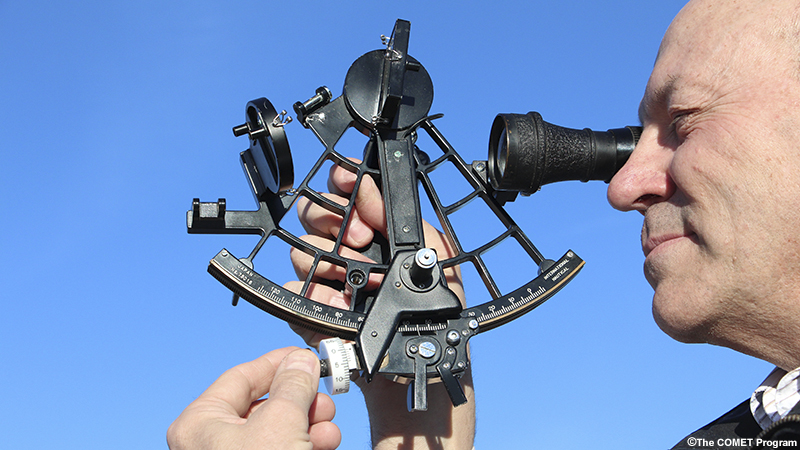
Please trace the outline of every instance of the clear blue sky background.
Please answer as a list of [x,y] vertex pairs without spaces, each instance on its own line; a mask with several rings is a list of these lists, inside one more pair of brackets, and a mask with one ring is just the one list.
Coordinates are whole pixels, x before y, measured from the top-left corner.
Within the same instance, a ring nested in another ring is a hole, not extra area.
[[[490,124],[496,113],[538,111],[553,124],[603,130],[637,123],[636,111],[662,35],[684,0],[429,2],[310,2],[64,1],[0,1],[0,197],[2,201],[0,279],[0,441],[8,449],[165,449],[165,431],[173,419],[225,369],[278,347],[303,343],[284,323],[245,303],[231,308],[229,292],[205,272],[207,263],[223,246],[241,256],[254,246],[256,237],[190,236],[185,232],[185,213],[195,196],[210,201],[225,196],[231,209],[255,208],[237,159],[247,140],[233,137],[231,127],[243,122],[245,102],[265,95],[281,110],[310,97],[318,86],[327,84],[338,97],[348,68],[359,55],[380,47],[380,34],[389,34],[397,17],[412,21],[410,51],[428,70],[436,87],[432,112],[446,114],[436,124],[466,160],[485,159]],[[650,314],[651,290],[642,277],[639,214],[615,212],[607,205],[603,182],[551,185],[508,208],[544,254],[555,259],[571,248],[588,262],[579,277],[545,305],[515,322],[472,339],[478,413],[477,448],[665,449],[745,398],[770,370],[769,365],[726,349],[678,344],[659,331]],[[368,447],[368,426],[359,392],[336,397],[344,449]],[[299,178],[322,149],[311,132],[294,123],[287,126]],[[293,278],[283,249],[255,267],[279,283]],[[464,232],[477,242],[484,237],[475,225]],[[507,271],[500,282],[519,285]]]

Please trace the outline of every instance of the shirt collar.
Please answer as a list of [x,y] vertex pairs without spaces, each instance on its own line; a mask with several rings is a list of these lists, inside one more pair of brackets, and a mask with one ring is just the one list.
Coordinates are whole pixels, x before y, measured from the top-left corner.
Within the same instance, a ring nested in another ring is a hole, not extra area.
[[790,372],[777,368],[773,370],[752,395],[750,401],[750,408],[753,416],[763,430],[776,422],[787,416],[800,401],[800,366]]

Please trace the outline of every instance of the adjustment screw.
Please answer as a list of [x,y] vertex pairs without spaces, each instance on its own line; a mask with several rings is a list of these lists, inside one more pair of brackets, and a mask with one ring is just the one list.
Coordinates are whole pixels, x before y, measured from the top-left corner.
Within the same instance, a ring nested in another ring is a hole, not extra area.
[[237,137],[241,136],[248,133],[249,132],[249,128],[247,123],[233,127],[233,134]]
[[259,115],[257,127],[255,127],[249,123],[245,123],[232,128],[233,134],[237,137],[247,134],[253,139],[257,138],[265,134],[267,131]]
[[415,261],[417,265],[424,269],[431,269],[437,262],[437,256],[434,250],[427,248],[422,249],[418,250],[415,256]]
[[436,348],[433,343],[428,341],[423,341],[419,346],[419,351],[421,356],[428,359],[433,357],[436,353]]
[[302,123],[307,115],[330,101],[332,97],[331,91],[325,86],[320,86],[316,91],[314,96],[305,102],[297,102],[292,106],[298,116],[298,118]]
[[461,337],[458,331],[454,330],[449,330],[446,336],[446,342],[450,345],[455,346],[459,344],[461,340]]
[[349,278],[350,283],[355,286],[357,287],[363,284],[366,278],[364,273],[360,270],[354,270],[354,271],[350,273]]
[[424,248],[417,251],[409,270],[409,274],[412,282],[420,289],[424,289],[430,287],[433,282],[433,272],[437,262],[437,256],[435,250],[428,248]]

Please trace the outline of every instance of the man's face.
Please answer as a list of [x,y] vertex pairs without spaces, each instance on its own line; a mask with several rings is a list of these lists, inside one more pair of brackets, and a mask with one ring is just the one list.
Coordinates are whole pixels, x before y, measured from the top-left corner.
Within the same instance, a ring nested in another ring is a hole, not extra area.
[[641,211],[645,216],[642,234],[645,276],[655,290],[653,308],[656,321],[663,330],[678,340],[689,342],[713,342],[756,354],[738,341],[741,336],[757,334],[780,313],[787,296],[796,301],[800,284],[800,140],[798,59],[792,50],[794,36],[787,36],[780,23],[786,12],[773,12],[773,5],[751,7],[752,2],[701,2],[693,2],[680,13],[667,32],[640,107],[643,135],[630,159],[609,185],[608,199],[616,209]]

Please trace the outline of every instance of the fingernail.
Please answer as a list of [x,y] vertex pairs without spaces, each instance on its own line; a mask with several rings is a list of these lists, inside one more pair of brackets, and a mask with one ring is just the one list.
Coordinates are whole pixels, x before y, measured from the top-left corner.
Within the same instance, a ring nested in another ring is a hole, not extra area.
[[364,225],[357,223],[351,223],[348,232],[350,237],[356,244],[361,245],[366,245],[372,237],[372,230]]
[[312,374],[314,373],[317,364],[316,359],[311,352],[300,350],[293,352],[286,356],[285,361],[285,367],[288,369],[294,369],[303,371]]
[[342,180],[346,182],[355,182],[357,179],[357,174],[349,171],[345,170],[342,175]]

